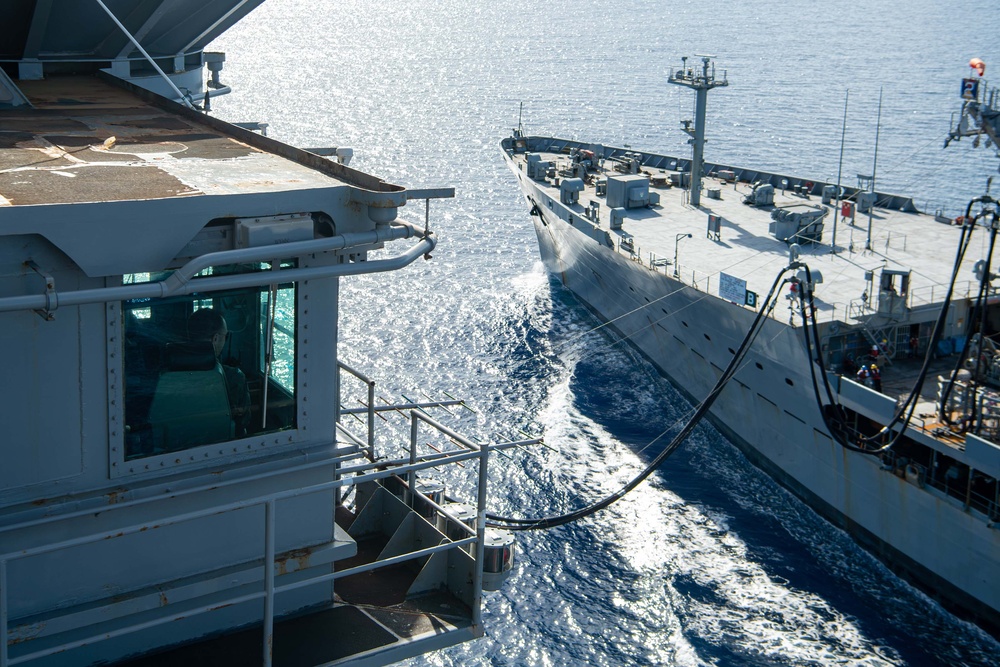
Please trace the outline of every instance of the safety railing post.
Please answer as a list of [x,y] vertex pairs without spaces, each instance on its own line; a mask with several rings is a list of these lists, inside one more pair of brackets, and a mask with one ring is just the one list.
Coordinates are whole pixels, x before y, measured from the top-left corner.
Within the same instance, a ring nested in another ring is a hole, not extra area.
[[[368,434],[367,437],[367,455],[370,461],[375,461],[375,415],[376,411],[375,404],[375,381],[359,371],[344,363],[338,360],[338,379],[340,370],[345,370],[365,384],[367,388],[367,405],[366,409]],[[339,401],[340,397],[338,394],[337,419],[338,424],[342,414],[355,414],[355,411],[351,410],[346,411],[339,408]],[[342,394],[342,390],[337,393]]]
[[[411,410],[410,449],[410,462],[411,466],[416,463],[417,453],[417,441],[419,420],[418,419],[418,414],[415,410]],[[409,487],[410,503],[413,503],[416,496],[416,476],[415,472],[412,468],[407,474],[408,486]]]
[[489,444],[483,444],[480,451],[477,508],[475,563],[473,589],[472,621],[474,626],[480,626],[482,614],[482,587],[484,560],[487,491],[488,471],[487,466],[488,462]]
[[7,575],[7,560],[0,560],[0,667],[8,667],[8,653],[7,648],[8,626],[8,613],[7,602],[8,598]]
[[265,503],[265,540],[264,577],[265,585],[263,631],[263,667],[271,667],[273,654],[274,587],[275,537],[274,533],[275,525],[275,501],[271,499]]
[[368,444],[368,457],[370,461],[375,461],[375,438],[374,434],[375,426],[375,381],[368,381],[367,385],[368,391],[368,401],[367,422],[368,436],[367,440]]

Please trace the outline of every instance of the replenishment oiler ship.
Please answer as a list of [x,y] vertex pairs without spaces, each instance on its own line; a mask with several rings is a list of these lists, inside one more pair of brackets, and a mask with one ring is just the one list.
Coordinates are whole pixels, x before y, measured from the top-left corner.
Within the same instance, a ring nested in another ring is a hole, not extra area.
[[[455,196],[452,187],[409,189],[353,169],[347,147],[303,150],[262,135],[263,123],[235,126],[209,116],[212,98],[230,91],[220,79],[225,55],[203,49],[263,0],[13,0],[5,3],[0,27],[0,347],[4,353],[0,453],[0,665],[254,665],[385,664],[480,636],[483,590],[495,590],[511,570],[514,544],[508,534],[485,529],[484,511],[488,454],[513,443],[477,444],[437,419],[465,410],[458,398],[382,399],[373,379],[339,360],[339,281],[358,274],[396,271],[429,256],[436,242],[430,229],[431,201]],[[440,480],[464,477],[470,498],[450,498]]]
[[[669,81],[696,91],[696,119],[683,123],[695,149],[689,159],[577,141],[526,135],[520,127],[502,143],[503,154],[526,197],[545,267],[619,335],[633,345],[698,406],[710,406],[709,418],[756,464],[904,576],[954,611],[996,635],[1000,634],[1000,394],[1000,356],[993,341],[1000,332],[1000,320],[990,263],[998,222],[997,201],[987,194],[975,199],[958,218],[919,212],[910,198],[875,191],[874,176],[859,176],[856,187],[703,162],[707,91],[729,83],[707,56],[670,72]],[[962,116],[949,138],[973,135],[997,145],[998,102],[982,78],[983,63],[973,60],[974,71],[962,83]]]

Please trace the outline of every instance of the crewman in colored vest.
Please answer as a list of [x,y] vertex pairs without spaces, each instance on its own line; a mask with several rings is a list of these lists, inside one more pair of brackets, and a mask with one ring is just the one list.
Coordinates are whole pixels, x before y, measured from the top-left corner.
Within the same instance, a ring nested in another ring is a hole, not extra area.
[[880,371],[877,365],[873,364],[870,367],[870,374],[871,380],[875,390],[881,393],[882,391],[882,387],[881,376]]

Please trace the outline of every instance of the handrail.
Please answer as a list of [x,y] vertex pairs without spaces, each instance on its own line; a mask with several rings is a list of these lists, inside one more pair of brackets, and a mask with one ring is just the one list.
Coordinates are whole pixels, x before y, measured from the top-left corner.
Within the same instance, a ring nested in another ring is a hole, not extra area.
[[[374,417],[375,381],[366,375],[346,364],[338,359],[337,363],[338,367],[338,389],[340,384],[339,380],[340,370],[344,370],[357,378],[366,384],[368,401],[367,410],[367,439],[368,459],[374,461],[375,455],[374,432],[375,428]],[[338,400],[335,406],[335,419],[338,424],[340,421],[340,415],[344,413]]]
[[21,530],[60,521],[130,508],[145,504],[174,500],[180,497],[249,482],[259,481],[274,476],[304,471],[319,467],[327,467],[334,464],[340,457],[313,460],[299,465],[266,471],[254,475],[224,480],[213,479],[210,483],[189,488],[172,491],[168,494],[128,499],[123,499],[119,496],[114,504],[98,507],[89,507],[62,514],[47,515],[34,520],[8,525],[0,525],[0,534],[16,529]]
[[[0,667],[7,667],[153,627],[216,609],[223,605],[234,605],[264,598],[262,662],[269,666],[272,661],[274,615],[274,595],[443,551],[475,544],[472,621],[477,626],[481,623],[482,577],[485,542],[485,511],[488,455],[491,450],[540,443],[540,437],[491,445],[478,445],[423,412],[422,407],[464,404],[459,400],[410,405],[411,438],[409,458],[376,461],[374,454],[374,380],[343,362],[338,362],[338,373],[343,370],[359,378],[369,389],[369,414],[368,461],[359,465],[343,466],[344,457],[326,457],[290,467],[175,491],[162,496],[148,496],[123,500],[112,505],[87,508],[0,527],[0,533],[33,528],[46,524],[137,507],[192,494],[262,479],[291,472],[336,465],[336,479],[303,487],[282,490],[255,497],[232,501],[170,516],[146,516],[146,521],[87,534],[71,536],[60,541],[30,545],[0,554]],[[10,622],[8,600],[9,591],[7,566],[10,562],[72,548],[261,505],[264,505],[264,573],[262,590],[234,595],[224,600],[215,600],[194,609],[189,608],[61,644],[10,659],[6,640]],[[284,500],[342,488],[404,474],[410,481],[411,499],[415,497],[415,472],[473,459],[479,460],[476,530],[460,521],[448,510],[430,499],[424,501],[470,537],[396,556],[346,570],[305,577],[301,581],[276,585],[274,574],[275,560],[276,502]],[[421,421],[447,436],[466,451],[417,455],[417,429]],[[339,410],[335,428],[362,450],[365,445],[341,423]],[[435,243],[427,234],[423,242]],[[405,405],[390,407],[401,411]]]
[[[273,573],[275,555],[273,551],[274,504],[279,501],[384,478],[400,473],[409,475],[418,470],[445,465],[471,459],[479,459],[484,469],[489,447],[484,447],[482,451],[461,452],[395,466],[381,461],[377,470],[308,486],[274,492],[253,498],[230,502],[157,520],[68,539],[59,542],[11,551],[0,555],[0,639],[0,667],[6,667],[90,644],[98,640],[124,635],[174,620],[217,609],[222,604],[233,605],[265,597],[265,614],[264,665],[270,665],[270,647],[272,638],[266,628],[273,627],[273,596],[283,588],[274,588]],[[8,634],[7,565],[12,561],[129,535],[163,527],[261,505],[271,509],[265,509],[265,583],[263,591],[231,598],[222,603],[217,602],[173,616],[169,615],[124,628],[73,641],[12,659],[8,655],[6,638]],[[456,548],[483,539],[483,534],[478,537],[442,545],[440,549]],[[319,583],[336,577],[329,574],[308,578],[308,583],[299,583],[295,587]],[[347,473],[371,470],[375,464],[371,462],[353,469],[344,468],[340,472]],[[476,575],[481,578],[482,560],[481,548],[477,548]],[[397,561],[391,558],[367,568],[372,569]],[[401,556],[421,557],[412,552]],[[481,506],[480,514],[486,510]]]
[[[193,258],[162,281],[61,292],[47,290],[44,294],[0,297],[0,311],[34,310],[53,311],[59,307],[145,298],[163,298],[169,296],[268,285],[276,281],[285,282],[382,272],[401,268],[413,262],[417,257],[429,254],[436,246],[436,239],[432,233],[426,233],[409,223],[394,221],[391,226],[379,227],[375,231],[343,234],[327,238],[213,252]],[[271,261],[315,253],[323,253],[417,236],[422,240],[406,252],[395,257],[371,261],[304,268],[290,268],[273,271],[195,278],[198,273],[213,266],[262,261]]]
[[[269,500],[280,501],[382,479],[401,472],[418,471],[447,464],[460,462],[477,457],[479,452],[459,452],[441,457],[418,459],[416,463],[379,462],[378,471],[367,473],[362,472],[373,468],[375,464],[370,462],[362,466],[341,468],[341,473],[354,473],[355,477],[341,478],[307,486],[283,490],[252,498],[233,501],[156,520],[137,523],[124,527],[66,539],[58,542],[0,553],[0,561],[6,561],[44,554],[146,531],[154,528],[163,527],[260,505]],[[114,510],[118,505],[109,507]]]
[[[542,439],[532,438],[489,445],[477,445],[418,409],[411,410],[411,451],[408,459],[369,461],[359,465],[338,467],[338,479],[302,487],[277,491],[252,498],[228,502],[172,516],[149,518],[144,522],[68,538],[58,542],[31,546],[0,554],[0,639],[0,667],[8,667],[87,645],[99,641],[128,634],[217,609],[221,605],[234,605],[264,598],[262,659],[264,665],[270,665],[272,658],[274,595],[433,554],[441,551],[475,545],[474,589],[472,610],[474,626],[481,623],[482,576],[485,542],[485,511],[488,455],[490,451],[538,443]],[[261,505],[264,505],[264,579],[262,589],[180,611],[19,656],[11,660],[7,646],[9,619],[7,565],[13,561],[72,548]],[[470,536],[465,538],[395,556],[345,570],[306,577],[296,582],[276,584],[274,575],[275,557],[276,505],[278,501],[402,475],[414,478],[414,472],[473,459],[479,460],[477,522],[475,531],[460,521],[448,510],[430,499],[424,501]],[[288,468],[178,491],[168,495],[132,499],[97,510],[101,513],[118,510],[284,473],[337,463],[338,459],[327,458]],[[465,451],[416,455],[417,427],[421,421],[447,436]],[[94,514],[94,507],[65,514],[45,517],[15,526],[0,527],[1,532]],[[344,369],[366,379],[361,373],[341,363]],[[355,438],[338,422],[338,428],[356,442]]]
[[[463,405],[465,401],[454,399],[452,400],[431,401],[423,402],[411,402],[394,404],[376,405],[373,411],[377,413],[384,412],[397,412],[402,410],[459,406]],[[359,408],[341,408],[340,414],[345,415],[351,415],[369,412],[367,407]]]

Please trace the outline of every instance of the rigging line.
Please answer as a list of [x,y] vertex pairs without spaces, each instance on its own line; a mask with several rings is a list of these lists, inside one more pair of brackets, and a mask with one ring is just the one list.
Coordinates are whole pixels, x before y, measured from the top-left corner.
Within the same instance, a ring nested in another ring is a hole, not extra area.
[[656,458],[637,476],[615,493],[589,506],[560,515],[538,519],[525,519],[507,518],[487,513],[488,526],[510,530],[531,530],[551,528],[578,520],[602,510],[621,498],[641,483],[653,472],[683,443],[710,408],[730,379],[747,351],[753,343],[766,320],[766,313],[775,297],[775,293],[789,267],[786,267],[777,275],[765,300],[764,307],[758,313],[738,349],[737,353],[706,398],[702,401],[694,415]]
[[[487,514],[487,517],[496,520],[501,520],[516,524],[530,525],[534,525],[539,521],[535,519],[512,519],[497,517],[495,515]],[[661,439],[682,420],[678,419],[669,427],[663,431],[654,438],[637,453],[640,454]],[[727,376],[724,374],[720,378],[719,383],[723,382],[723,378],[726,383],[734,377],[738,373],[750,363],[746,361],[734,372]],[[757,336],[762,329],[760,326],[753,335],[745,349],[749,350],[752,345],[755,341]],[[703,407],[704,401],[701,403],[689,409],[687,414],[693,414]],[[688,435],[693,430],[693,426],[697,424],[700,419],[690,424],[686,431]],[[771,339],[769,342],[772,342],[784,332],[780,329]],[[771,307],[777,304],[777,300],[771,301]],[[789,281],[786,279],[782,284],[782,286]],[[686,439],[687,435],[684,435],[681,439]],[[738,357],[734,354],[734,360]],[[761,322],[766,321],[766,319],[762,319]],[[743,342],[746,343],[746,338]],[[680,435],[675,437],[681,437]]]
[[[677,294],[689,286],[683,285],[676,289],[661,296],[653,300],[604,322],[592,328],[553,346],[552,350],[555,351],[564,346],[574,342],[587,335],[600,330],[624,318],[634,314],[652,305]],[[687,305],[681,308],[678,312],[708,296],[709,295],[705,294]]]
[[[682,421],[695,412],[700,404],[692,404],[688,411],[663,432],[641,448],[637,450],[636,454],[641,454],[662,437],[665,433],[674,428]],[[730,380],[750,365],[751,360],[745,360],[730,376]],[[779,300],[775,298],[769,305],[765,304],[770,314],[778,304]],[[784,332],[780,328],[767,342],[772,343]],[[626,339],[623,338],[608,345],[616,345]],[[658,319],[657,323],[666,317]],[[756,339],[756,333],[753,339]]]
[[[698,408],[700,404],[692,404],[689,408],[682,416],[677,418],[671,426],[661,433],[648,443],[635,452],[640,455],[662,437],[667,432],[673,429],[684,420],[689,418]],[[745,359],[737,369],[731,374],[730,379],[735,379],[733,378],[750,365],[751,360]],[[784,331],[780,329],[766,342],[773,343]],[[776,300],[771,309],[778,304]]]
[[[698,412],[649,465],[646,469],[616,493],[593,505],[562,515],[545,519],[508,519],[487,514],[487,518],[507,522],[516,525],[508,526],[491,525],[509,530],[529,530],[553,527],[581,519],[605,508],[619,499],[637,486],[657,468],[687,438],[721,392],[721,390],[732,376],[727,373],[721,377],[707,398],[699,405]],[[744,354],[759,332],[763,318],[758,316],[740,347],[740,351]],[[732,369],[741,357],[735,357],[728,370]],[[774,286],[768,296],[769,302],[774,293]],[[783,273],[776,278],[775,286]]]
[[[676,316],[711,296],[706,293],[698,292],[699,296],[694,300],[678,309],[659,318],[655,321],[641,326],[635,331],[629,334],[622,334],[617,338],[605,343],[602,348],[609,348],[617,346],[622,342],[626,342],[632,337],[668,318]],[[676,290],[671,293],[615,318],[599,326],[584,332],[552,347],[550,351],[555,352],[567,344],[578,341],[582,337],[626,316],[637,312],[643,308],[680,291]],[[517,370],[522,366],[533,360],[534,356],[522,361],[511,369],[512,372]]]
[[[933,144],[940,144],[940,138],[934,137],[912,151],[912,152],[887,166],[883,166],[883,173],[887,172],[894,173],[894,169],[900,165],[909,162],[912,157],[923,151],[929,146]],[[915,179],[907,183],[902,184],[902,188],[908,188],[915,185]]]
[[[655,320],[651,320],[646,324],[644,324],[631,333],[621,335],[606,344],[607,347],[615,347],[635,336],[647,329],[651,329],[656,325],[665,320],[675,316],[712,295],[704,294],[702,296],[672,313],[668,313]],[[770,311],[773,311],[777,303],[770,305]]]
[[[712,295],[697,288],[689,285],[683,284],[682,286],[647,303],[639,306],[630,311],[617,316],[592,328],[555,345],[550,349],[554,352],[566,345],[572,343],[589,334],[597,331],[626,317],[634,314],[667,298],[671,297],[687,288],[693,289],[699,295],[696,299],[669,314],[668,318],[676,315],[704,300],[712,296]],[[762,265],[751,270],[751,275],[756,272],[765,269],[770,265],[783,260],[779,257],[774,257]],[[741,259],[708,276],[713,277],[735,266],[752,258],[752,255]],[[525,360],[522,364],[529,361]],[[629,337],[625,336],[623,340]],[[665,318],[661,318],[658,322]]]
[[[977,214],[976,219],[971,219],[968,214],[971,213],[971,207],[976,200],[972,200],[967,207],[963,227],[963,239],[965,242],[965,248],[960,252],[964,253],[971,241],[971,236],[975,226],[975,220],[985,215],[985,211]],[[945,308],[949,305],[957,276],[958,270],[956,266],[946,299]],[[950,394],[955,379],[954,372],[950,378],[947,386],[941,396],[946,399]],[[952,424],[950,417],[944,409],[947,399],[940,403],[941,408],[939,412],[946,423]],[[932,335],[931,346],[937,345],[937,338]],[[939,332],[935,330],[935,335],[940,336]],[[966,238],[966,230],[968,230],[968,238]],[[984,198],[976,198],[981,201]],[[980,291],[982,293],[982,282]]]
[[[562,347],[579,339],[586,335],[601,329],[658,302],[668,298],[687,288],[693,289],[701,295],[695,300],[674,312],[678,313],[712,295],[684,283],[678,288],[647,303],[640,305],[632,310],[615,317],[575,336],[553,346],[552,351],[556,351]],[[742,263],[758,257],[761,255],[749,255],[734,262],[711,274],[707,274],[709,278],[714,277]],[[777,262],[784,261],[784,258],[776,256],[763,264],[750,270],[750,275],[767,268]]]
[[[697,299],[677,310],[667,314],[641,327],[633,333],[621,336],[605,344],[608,348],[617,346],[647,328],[651,328],[662,321],[678,314],[705,299],[710,295],[702,293]],[[654,444],[667,432],[674,428],[696,410],[698,406],[692,405],[688,412],[679,418],[662,433],[637,451],[640,454]],[[769,317],[773,317],[774,308],[779,304],[776,300],[768,304],[762,304],[762,311],[766,311]],[[553,347],[554,350],[578,339],[582,336],[598,329],[597,327]],[[511,370],[514,371],[540,355],[535,354],[531,358],[521,362]],[[750,362],[746,361],[733,374],[738,373],[748,366]],[[772,342],[783,332],[779,330],[768,342]]]

